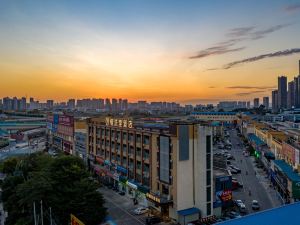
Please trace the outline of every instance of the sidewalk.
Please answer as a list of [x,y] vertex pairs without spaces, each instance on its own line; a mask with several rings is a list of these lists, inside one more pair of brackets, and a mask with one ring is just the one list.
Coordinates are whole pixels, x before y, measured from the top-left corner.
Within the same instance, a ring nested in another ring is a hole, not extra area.
[[270,186],[271,182],[269,178],[267,177],[267,173],[262,169],[257,168],[255,165],[255,159],[252,160],[254,171],[255,169],[256,175],[256,176],[259,181],[265,189],[272,204],[273,208],[276,207],[283,205],[283,201],[279,194],[278,194],[276,190],[274,190],[273,186]]

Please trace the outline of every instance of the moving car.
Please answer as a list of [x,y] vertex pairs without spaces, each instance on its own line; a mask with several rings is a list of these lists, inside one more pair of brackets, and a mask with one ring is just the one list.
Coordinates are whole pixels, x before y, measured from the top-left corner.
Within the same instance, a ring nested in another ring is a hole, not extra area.
[[231,175],[232,174],[238,174],[238,171],[234,169],[230,168]]
[[161,221],[162,220],[158,217],[153,216],[151,217],[146,218],[146,225],[150,225],[160,223]]
[[144,207],[139,207],[135,209],[134,212],[135,215],[141,215],[148,212],[149,211],[148,208]]
[[252,209],[255,210],[259,210],[260,208],[260,206],[257,200],[253,200],[252,203]]

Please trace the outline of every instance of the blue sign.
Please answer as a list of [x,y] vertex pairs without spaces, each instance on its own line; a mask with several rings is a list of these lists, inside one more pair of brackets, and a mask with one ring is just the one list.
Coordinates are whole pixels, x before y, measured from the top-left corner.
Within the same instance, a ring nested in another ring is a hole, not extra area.
[[53,117],[53,122],[54,124],[58,124],[59,122],[59,115],[58,114],[54,114]]
[[117,166],[117,171],[124,173],[127,173],[127,169],[121,166]]

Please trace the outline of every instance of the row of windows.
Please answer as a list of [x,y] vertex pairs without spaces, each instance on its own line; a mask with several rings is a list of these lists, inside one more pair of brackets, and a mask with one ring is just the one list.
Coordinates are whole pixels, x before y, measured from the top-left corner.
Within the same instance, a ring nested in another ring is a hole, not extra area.
[[[119,140],[121,138],[121,134],[123,140],[134,141],[134,137],[136,141],[137,142],[141,142],[142,140],[143,139],[143,144],[148,145],[150,144],[150,136],[148,135],[143,135],[143,138],[141,134],[136,134],[125,132],[123,130],[123,132],[115,130],[106,129],[102,128],[96,128],[96,134],[98,137],[100,136],[104,138],[105,137],[111,137],[113,140],[114,138]],[[89,134],[92,134],[93,132],[93,127],[89,127]]]

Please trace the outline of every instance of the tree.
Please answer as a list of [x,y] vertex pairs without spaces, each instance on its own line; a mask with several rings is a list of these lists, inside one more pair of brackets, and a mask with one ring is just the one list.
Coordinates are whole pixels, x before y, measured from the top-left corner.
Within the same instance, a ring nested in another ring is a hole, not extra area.
[[6,161],[4,161],[2,169],[2,172],[6,174],[12,174],[15,170],[16,166],[18,162],[17,158],[11,158],[7,159]]
[[[103,221],[106,215],[106,210],[104,207],[104,200],[101,194],[97,191],[98,187],[90,178],[85,166],[80,158],[69,156],[61,156],[56,158],[52,158],[44,154],[36,154],[19,158],[14,172],[5,179],[3,186],[3,199],[5,210],[8,211],[7,225],[22,224],[33,224],[33,202],[38,206],[42,199],[44,208],[46,216],[50,206],[55,220],[59,224],[69,224],[71,213],[75,215],[86,224],[93,225],[98,225]],[[45,225],[49,224],[45,218]]]

